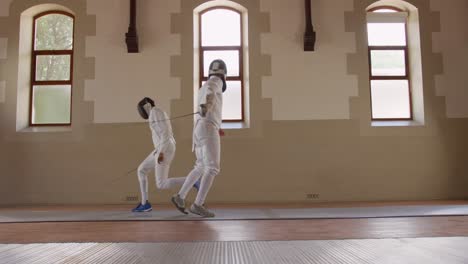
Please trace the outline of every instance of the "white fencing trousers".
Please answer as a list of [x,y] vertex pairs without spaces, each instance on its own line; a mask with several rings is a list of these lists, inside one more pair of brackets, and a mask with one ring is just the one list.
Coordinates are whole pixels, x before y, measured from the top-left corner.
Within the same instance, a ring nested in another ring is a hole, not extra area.
[[181,198],[185,199],[192,186],[197,180],[201,178],[201,182],[200,189],[195,200],[195,204],[199,205],[203,205],[216,175],[218,175],[220,171],[220,139],[219,132],[215,125],[204,120],[199,120],[196,125],[194,133],[194,140],[195,152],[197,160],[193,170],[189,174],[179,193]]
[[148,199],[148,184],[147,175],[153,170],[155,170],[155,179],[157,188],[162,189],[168,189],[180,186],[184,183],[186,177],[174,178],[168,178],[170,166],[173,159],[175,155],[175,144],[171,141],[167,146],[165,151],[163,152],[164,158],[161,164],[157,163],[159,152],[152,151],[139,166],[137,171],[138,177],[140,184],[141,198],[143,205]]

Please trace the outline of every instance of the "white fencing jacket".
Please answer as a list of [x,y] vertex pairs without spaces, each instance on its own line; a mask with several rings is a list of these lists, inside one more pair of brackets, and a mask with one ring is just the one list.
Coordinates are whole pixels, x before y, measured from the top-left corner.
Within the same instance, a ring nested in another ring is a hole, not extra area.
[[158,155],[162,152],[164,153],[166,151],[168,144],[175,144],[175,140],[173,136],[172,127],[168,115],[162,110],[156,107],[153,107],[150,112],[149,119],[149,125],[152,133],[152,137],[153,143]]
[[[222,79],[217,76],[211,76],[207,82],[199,89],[198,94],[198,105],[206,105],[207,111],[205,117],[197,116],[197,121],[202,120],[212,123],[219,130],[221,127],[222,119],[222,115],[223,97],[222,88],[223,84]],[[198,110],[201,112],[201,109]]]

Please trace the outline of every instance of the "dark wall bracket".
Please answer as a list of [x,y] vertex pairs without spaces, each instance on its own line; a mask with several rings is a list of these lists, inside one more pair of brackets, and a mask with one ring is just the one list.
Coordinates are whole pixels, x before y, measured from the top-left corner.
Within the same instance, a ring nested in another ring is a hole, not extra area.
[[125,35],[125,39],[127,46],[128,53],[138,53],[139,51],[138,38],[136,27],[136,0],[130,0],[130,24],[128,30],[128,31]]
[[315,51],[316,36],[316,32],[314,30],[312,23],[311,1],[312,0],[305,0],[305,6],[306,26],[306,30],[304,36],[304,51]]

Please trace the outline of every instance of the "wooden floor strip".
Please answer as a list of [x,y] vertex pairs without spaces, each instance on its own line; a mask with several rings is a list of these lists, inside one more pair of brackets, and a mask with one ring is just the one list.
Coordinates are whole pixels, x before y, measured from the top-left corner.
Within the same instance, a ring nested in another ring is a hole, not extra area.
[[259,240],[272,241],[305,240],[354,239],[438,237],[468,236],[468,217],[424,217],[422,218],[393,218],[377,219],[295,220],[218,221],[148,222],[124,222],[48,223],[16,224],[0,224],[0,243],[47,243],[56,242],[60,243],[71,242],[178,242],[205,241],[255,241]]

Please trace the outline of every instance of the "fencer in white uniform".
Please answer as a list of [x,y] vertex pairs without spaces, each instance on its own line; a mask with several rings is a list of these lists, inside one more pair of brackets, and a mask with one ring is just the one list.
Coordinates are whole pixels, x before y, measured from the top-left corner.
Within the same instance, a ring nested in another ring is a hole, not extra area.
[[193,151],[195,151],[197,160],[193,170],[189,174],[179,193],[172,197],[173,204],[182,212],[186,214],[185,207],[185,200],[192,185],[201,178],[201,182],[199,191],[193,204],[189,209],[190,212],[205,217],[214,217],[214,213],[211,212],[204,207],[206,197],[211,187],[215,177],[220,173],[220,136],[225,134],[221,129],[222,117],[223,93],[226,88],[226,74],[227,76],[226,64],[221,60],[215,60],[210,65],[209,74],[209,78],[205,84],[199,89],[198,99],[198,103],[200,115],[196,117],[196,120],[193,132]]
[[137,207],[132,210],[135,212],[146,212],[152,210],[151,205],[148,200],[148,174],[153,170],[155,170],[155,175],[156,185],[158,189],[168,189],[181,186],[185,181],[185,177],[175,178],[168,178],[171,163],[175,155],[176,147],[176,143],[173,136],[172,127],[168,115],[161,109],[156,106],[155,105],[154,101],[146,97],[138,103],[138,111],[143,118],[148,120],[152,135],[152,139],[155,150],[150,153],[139,166],[137,170],[138,179],[140,184],[141,202]]

